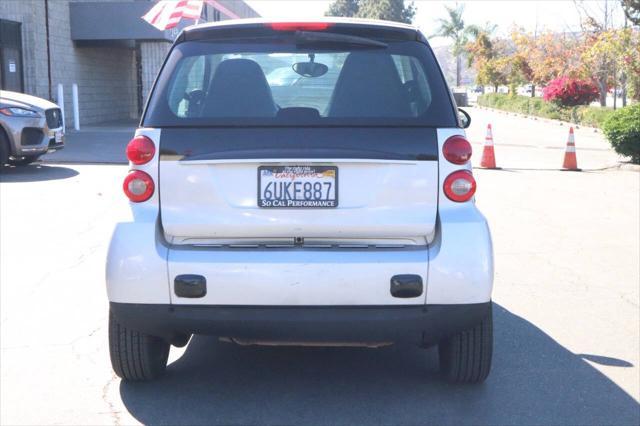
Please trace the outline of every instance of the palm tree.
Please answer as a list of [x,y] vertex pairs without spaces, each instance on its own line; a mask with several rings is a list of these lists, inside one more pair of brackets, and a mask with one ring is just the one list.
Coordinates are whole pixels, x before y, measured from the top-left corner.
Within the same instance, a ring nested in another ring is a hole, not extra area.
[[478,34],[478,29],[473,26],[465,26],[462,16],[464,11],[464,3],[455,7],[444,6],[448,14],[448,19],[438,18],[439,27],[435,34],[431,37],[442,37],[451,39],[453,43],[452,52],[456,59],[456,86],[460,86],[461,80],[462,54],[468,41],[469,35]]

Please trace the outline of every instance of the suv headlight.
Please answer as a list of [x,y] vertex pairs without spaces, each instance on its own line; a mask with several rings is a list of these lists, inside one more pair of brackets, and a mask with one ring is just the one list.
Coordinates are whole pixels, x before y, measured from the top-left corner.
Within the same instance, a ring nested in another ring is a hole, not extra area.
[[24,117],[41,117],[37,112],[27,109],[16,107],[8,107],[6,108],[1,108],[0,113],[7,116]]

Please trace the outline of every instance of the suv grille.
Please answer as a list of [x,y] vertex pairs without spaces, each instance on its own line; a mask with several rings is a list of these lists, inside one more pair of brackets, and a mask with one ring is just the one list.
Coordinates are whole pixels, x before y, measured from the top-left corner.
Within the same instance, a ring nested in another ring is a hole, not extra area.
[[54,108],[45,111],[46,120],[47,122],[47,126],[51,129],[62,127],[62,121],[61,110],[58,108]]

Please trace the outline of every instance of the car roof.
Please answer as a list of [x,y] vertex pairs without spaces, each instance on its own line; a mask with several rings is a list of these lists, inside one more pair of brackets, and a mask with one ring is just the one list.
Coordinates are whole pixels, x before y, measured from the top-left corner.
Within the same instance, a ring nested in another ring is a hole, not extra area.
[[393,34],[405,39],[423,38],[416,26],[397,22],[378,20],[353,18],[325,17],[326,18],[302,19],[271,19],[263,18],[239,19],[211,22],[189,26],[183,29],[176,42],[214,37],[227,33],[245,33],[254,30],[269,29],[269,24],[280,23],[302,24],[327,23],[331,25],[327,31],[350,31],[386,34]]
[[192,31],[201,29],[236,26],[266,25],[274,23],[322,23],[345,24],[359,26],[372,26],[398,28],[417,31],[418,27],[408,24],[391,21],[369,19],[355,18],[331,17],[321,17],[323,18],[305,19],[279,19],[259,18],[237,19],[203,23],[189,26],[184,28],[184,31]]

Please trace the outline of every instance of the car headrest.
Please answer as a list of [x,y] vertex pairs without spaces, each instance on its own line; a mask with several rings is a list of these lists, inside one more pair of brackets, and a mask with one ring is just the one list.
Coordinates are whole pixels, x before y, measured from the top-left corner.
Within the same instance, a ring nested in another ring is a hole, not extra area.
[[210,83],[203,108],[203,117],[274,117],[277,110],[271,91],[261,67],[254,61],[246,59],[228,59],[219,64]]
[[411,117],[411,110],[409,100],[401,82],[398,71],[390,55],[377,52],[352,52],[346,59],[335,87],[328,112],[328,117]]

